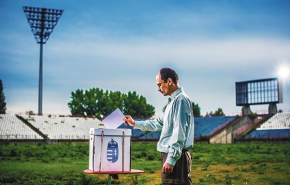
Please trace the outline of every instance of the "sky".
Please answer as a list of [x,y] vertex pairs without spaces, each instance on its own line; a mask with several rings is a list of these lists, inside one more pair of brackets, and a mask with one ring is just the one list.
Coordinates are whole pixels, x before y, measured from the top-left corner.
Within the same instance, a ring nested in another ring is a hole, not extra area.
[[[202,114],[216,110],[220,108],[228,115],[235,115],[241,113],[241,106],[236,106],[235,91],[235,82],[277,77],[281,79],[278,72],[281,67],[288,72],[290,67],[290,0],[237,0],[233,1],[225,0],[112,0],[106,1],[102,0],[0,0],[0,78],[3,84],[7,112],[14,113],[23,113],[27,111],[38,112],[38,96],[39,62],[40,45],[35,40],[22,8],[26,6],[59,9],[63,8],[64,12],[45,45],[43,51],[43,114],[70,114],[68,103],[71,99],[71,93],[79,89],[88,90],[94,88],[125,93],[135,91],[146,98],[148,103],[155,107],[155,116],[159,116],[167,100],[158,90],[155,80],[157,72],[164,67],[170,67],[178,73],[180,79],[179,83],[191,100],[199,105]],[[283,103],[277,104],[277,108],[290,112],[290,74],[283,79]],[[259,113],[268,110],[268,105],[252,105],[251,110]]]

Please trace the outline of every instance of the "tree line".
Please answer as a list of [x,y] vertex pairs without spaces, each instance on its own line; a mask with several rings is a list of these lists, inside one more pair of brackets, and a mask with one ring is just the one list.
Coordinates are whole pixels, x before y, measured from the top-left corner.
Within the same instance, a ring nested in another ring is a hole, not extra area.
[[143,95],[139,95],[134,91],[132,92],[130,91],[126,94],[119,91],[105,91],[99,88],[94,88],[87,90],[77,89],[76,91],[71,93],[71,101],[67,104],[70,110],[72,115],[93,116],[100,118],[108,115],[116,109],[118,108],[126,115],[130,115],[136,118],[147,118],[152,117],[155,113],[155,109],[152,105],[148,104],[146,99]]
[[[222,108],[218,108],[215,112],[212,112],[212,111],[208,113],[208,111],[204,117],[208,117],[219,116],[225,116],[224,112],[223,112]],[[198,104],[197,104],[193,102],[192,101],[192,106],[194,117],[202,117],[201,113],[201,109]]]
[[[71,100],[68,104],[70,110],[72,115],[89,116],[95,116],[99,118],[109,115],[113,111],[118,108],[126,115],[130,115],[135,118],[149,118],[155,115],[155,107],[147,103],[146,97],[139,95],[134,91],[132,92],[130,91],[126,94],[122,93],[119,91],[105,91],[99,88],[95,88],[84,91],[79,89],[71,93]],[[192,110],[195,117],[201,117],[201,109],[197,103],[192,102]],[[206,113],[205,117],[214,116],[225,116],[221,108],[219,108],[214,112]],[[163,109],[163,112],[166,107],[166,105]]]
[[222,108],[218,108],[215,112],[212,112],[212,111],[208,113],[208,111],[205,116],[205,117],[220,116],[225,116],[224,112],[223,112]]

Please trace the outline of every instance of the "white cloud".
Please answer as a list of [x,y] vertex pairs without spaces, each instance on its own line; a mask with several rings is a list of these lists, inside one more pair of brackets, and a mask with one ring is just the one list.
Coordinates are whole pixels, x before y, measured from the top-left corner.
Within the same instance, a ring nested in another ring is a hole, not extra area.
[[246,63],[270,61],[274,61],[278,58],[290,58],[290,42],[285,39],[266,39],[246,38],[219,40],[190,40],[186,41],[172,40],[164,40],[142,39],[135,38],[137,39],[112,41],[102,40],[94,40],[79,42],[73,45],[71,43],[59,41],[56,46],[49,48],[53,51],[64,55],[69,58],[72,57],[83,58],[86,62],[91,62],[95,59],[99,58],[130,63],[133,62],[141,62],[152,63],[164,61],[172,61],[185,63],[192,62],[199,62],[207,65],[209,64],[213,65],[218,62],[222,64],[230,64],[234,62],[241,62]]
[[[114,91],[118,90],[123,92],[134,91],[146,97],[149,103],[156,107],[156,115],[160,115],[163,106],[167,101],[157,90],[155,84],[155,75],[161,67],[168,66],[177,69],[181,77],[181,82],[189,96],[201,106],[203,113],[215,110],[219,107],[229,110],[236,110],[234,95],[234,82],[259,78],[273,77],[273,71],[278,60],[282,58],[290,59],[290,43],[287,39],[271,38],[266,39],[260,38],[239,38],[208,40],[204,39],[170,40],[144,37],[133,37],[128,39],[104,38],[97,36],[84,35],[74,40],[68,36],[61,40],[57,39],[49,41],[44,47],[44,86],[45,90],[44,101],[44,110],[50,113],[59,112],[68,112],[67,104],[71,92],[77,89],[88,89],[97,87]],[[33,63],[31,59],[31,51],[28,46],[24,49],[29,51],[29,55],[22,51],[17,53],[15,61],[23,61],[25,71],[30,67],[25,64]],[[18,100],[25,111],[33,108],[28,102]],[[9,108],[17,105],[10,102],[14,95],[9,94]],[[35,49],[35,63],[38,64],[38,48]],[[37,105],[37,93],[34,101],[34,109]],[[31,75],[32,68],[27,71],[27,75]],[[19,66],[13,64],[14,68],[19,70]],[[29,44],[38,46],[34,41]],[[58,95],[54,95],[53,90],[57,91]]]

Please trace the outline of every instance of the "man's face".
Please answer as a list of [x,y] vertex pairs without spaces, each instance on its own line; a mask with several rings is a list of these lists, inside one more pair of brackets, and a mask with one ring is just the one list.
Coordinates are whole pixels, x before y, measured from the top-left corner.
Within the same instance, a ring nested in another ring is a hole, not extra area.
[[159,71],[156,76],[156,83],[158,87],[158,91],[161,92],[164,96],[171,95],[169,94],[169,90],[168,79],[167,82],[163,82],[165,81],[161,79],[161,76]]

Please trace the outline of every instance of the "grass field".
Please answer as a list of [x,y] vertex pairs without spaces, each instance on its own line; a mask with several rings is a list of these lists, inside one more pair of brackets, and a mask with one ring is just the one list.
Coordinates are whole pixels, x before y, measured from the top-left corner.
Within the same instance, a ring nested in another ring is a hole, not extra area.
[[[264,143],[247,143],[245,144],[195,144],[193,150],[191,150],[192,160],[192,176],[193,184],[198,185],[208,185],[215,184],[222,185],[226,184],[245,185],[286,185],[290,184],[290,144]],[[89,143],[73,143],[53,144],[49,145],[45,143],[14,143],[0,142],[0,184],[30,184],[49,185],[54,184],[77,185],[106,184],[108,175],[88,175],[83,173],[84,169],[88,169]],[[112,179],[112,184],[161,184],[160,177],[161,169],[160,153],[156,151],[156,143],[145,143],[132,143],[132,148],[131,165],[132,169],[137,169],[144,170],[145,174],[123,175],[119,175],[119,180]]]

